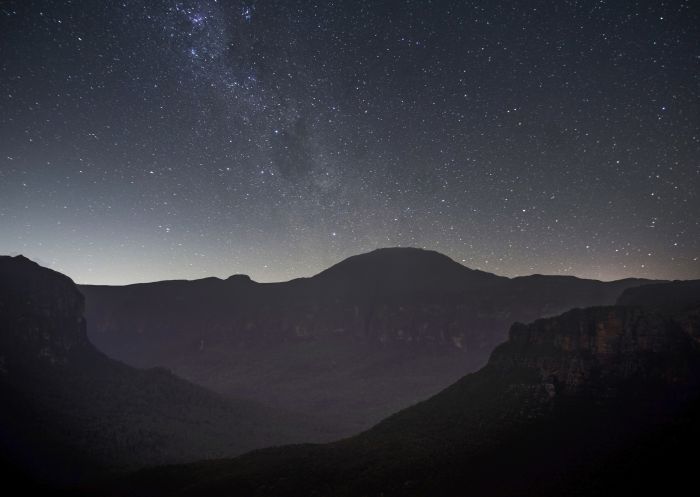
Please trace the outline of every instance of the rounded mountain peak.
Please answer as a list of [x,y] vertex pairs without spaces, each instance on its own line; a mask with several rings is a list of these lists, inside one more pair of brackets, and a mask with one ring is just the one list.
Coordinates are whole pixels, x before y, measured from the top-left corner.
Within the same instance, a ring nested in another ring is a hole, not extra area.
[[252,283],[253,281],[249,275],[245,274],[236,274],[229,276],[226,280],[227,282],[241,284],[248,283]]
[[419,248],[409,247],[388,247],[377,249],[350,257],[329,268],[328,271],[338,268],[353,266],[369,266],[379,264],[383,265],[387,264],[392,265],[443,265],[464,267],[447,256],[436,251]]
[[447,256],[435,251],[409,247],[380,248],[379,249],[347,258],[315,276],[314,279],[327,282],[332,281],[342,286],[365,285],[369,291],[370,287],[392,289],[398,292],[424,289],[449,291],[470,281],[498,278],[491,274],[470,269],[456,262]]

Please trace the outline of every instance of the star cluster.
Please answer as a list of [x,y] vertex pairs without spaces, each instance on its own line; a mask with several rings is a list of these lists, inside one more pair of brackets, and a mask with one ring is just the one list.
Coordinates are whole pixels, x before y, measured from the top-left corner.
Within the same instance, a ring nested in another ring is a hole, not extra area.
[[0,3],[0,253],[22,253],[66,273],[79,282],[114,283],[246,273],[263,282],[310,275],[347,256],[384,246],[415,246],[436,249],[471,267],[509,276],[534,273],[565,274],[606,279],[627,277],[700,278],[700,50],[700,8],[692,1],[372,1],[125,0],[116,2],[13,0]]

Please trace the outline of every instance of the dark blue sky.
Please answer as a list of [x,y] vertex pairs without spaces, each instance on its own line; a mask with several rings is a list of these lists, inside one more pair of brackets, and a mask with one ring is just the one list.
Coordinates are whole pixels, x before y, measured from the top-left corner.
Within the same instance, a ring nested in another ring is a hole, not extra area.
[[418,246],[438,250],[469,266],[509,276],[539,272],[609,279],[631,276],[670,278],[700,278],[699,10],[696,2],[574,1],[544,2],[356,1],[334,2],[176,0],[103,2],[22,0],[0,2],[0,253],[22,253],[70,275],[78,282],[113,283],[247,273],[261,282],[310,275],[347,256],[382,246]]

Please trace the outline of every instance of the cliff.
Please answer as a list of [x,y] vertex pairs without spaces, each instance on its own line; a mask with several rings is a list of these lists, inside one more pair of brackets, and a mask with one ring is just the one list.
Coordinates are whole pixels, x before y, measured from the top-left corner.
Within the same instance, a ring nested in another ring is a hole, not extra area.
[[43,268],[22,256],[12,258],[0,256],[0,274],[2,278],[0,285],[0,312],[2,327],[0,335],[0,374],[8,375],[16,368],[21,368],[30,365],[52,365],[65,364],[71,356],[77,357],[91,351],[91,346],[87,338],[85,321],[83,317],[84,298],[70,279],[59,273]]
[[609,388],[615,384],[636,378],[681,383],[688,382],[697,371],[691,366],[695,366],[697,345],[691,335],[681,324],[682,317],[669,315],[643,308],[618,306],[571,310],[558,317],[538,320],[528,325],[516,324],[511,327],[508,341],[493,351],[488,367],[499,370],[505,375],[519,368],[534,371],[551,394],[575,394]]

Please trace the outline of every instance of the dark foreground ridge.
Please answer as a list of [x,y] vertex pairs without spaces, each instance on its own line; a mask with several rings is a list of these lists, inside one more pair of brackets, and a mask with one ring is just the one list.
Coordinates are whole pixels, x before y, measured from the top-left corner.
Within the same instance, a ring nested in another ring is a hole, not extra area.
[[671,291],[675,296],[673,309],[649,305],[648,293],[625,296],[625,305],[572,310],[559,316],[511,326],[508,341],[497,348],[484,368],[464,378],[432,398],[396,414],[365,433],[333,444],[293,446],[263,450],[234,459],[143,471],[108,486],[114,495],[364,496],[646,495],[676,493],[694,483],[695,463],[691,455],[700,443],[700,349],[697,337],[700,310],[698,296],[699,283],[660,284],[654,289],[660,299]]
[[437,393],[466,374],[483,367],[494,347],[505,340],[511,324],[559,314],[571,308],[613,304],[624,289],[649,282],[641,279],[604,282],[568,277],[538,275],[511,279],[468,268],[437,252],[412,248],[387,248],[351,257],[312,277],[283,283],[259,284],[240,274],[225,280],[210,278],[194,281],[169,281],[120,287],[81,286],[86,297],[89,338],[109,356],[139,367],[163,366],[195,383],[236,398],[248,398],[288,410],[314,415],[321,411],[340,436],[347,436],[369,428],[392,413]]
[[0,258],[0,416],[0,451],[3,473],[14,480],[26,475],[26,482],[69,483],[100,472],[234,455],[259,447],[324,438],[310,422],[251,402],[227,399],[180,379],[163,369],[138,370],[108,358],[96,350],[88,340],[83,315],[84,298],[67,276],[39,266],[25,257],[4,257]]

